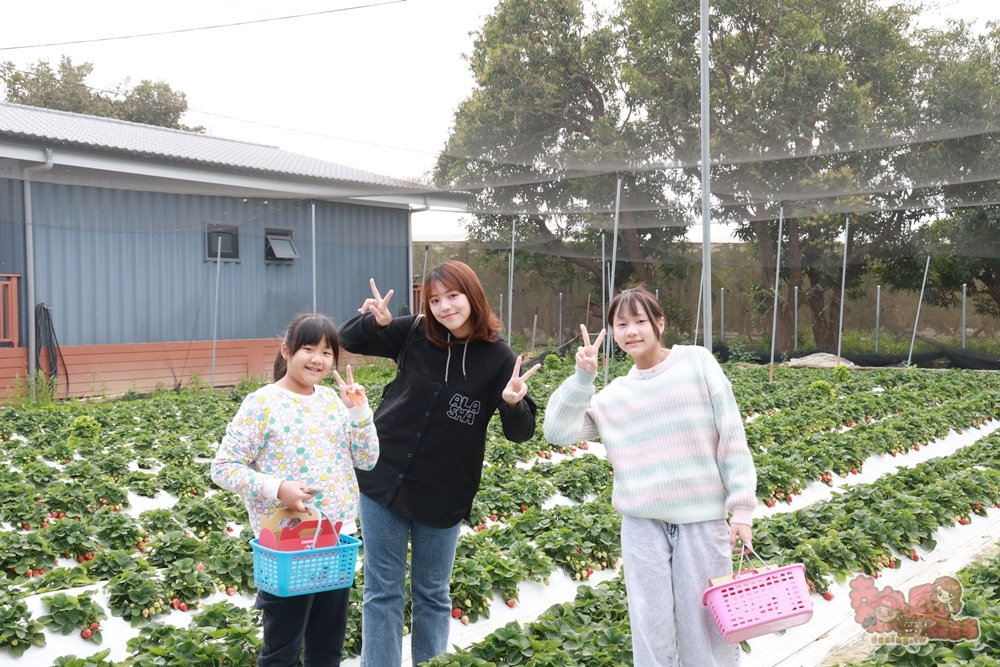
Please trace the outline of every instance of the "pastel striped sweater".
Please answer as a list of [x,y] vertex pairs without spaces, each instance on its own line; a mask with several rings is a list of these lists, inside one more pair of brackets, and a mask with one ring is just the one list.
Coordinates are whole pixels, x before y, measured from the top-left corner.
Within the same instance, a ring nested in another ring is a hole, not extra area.
[[563,445],[600,437],[614,470],[613,505],[621,514],[679,524],[724,519],[730,514],[732,523],[750,524],[756,503],[756,471],[747,443],[742,419],[729,382],[713,355],[703,347],[674,345],[666,360],[647,370],[632,369],[595,395],[594,376],[579,369],[551,395],[545,414],[544,435],[552,443]]

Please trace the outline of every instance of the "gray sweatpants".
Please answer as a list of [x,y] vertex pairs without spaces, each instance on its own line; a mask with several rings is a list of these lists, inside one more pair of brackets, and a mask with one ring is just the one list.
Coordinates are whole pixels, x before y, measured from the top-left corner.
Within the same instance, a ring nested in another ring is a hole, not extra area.
[[633,646],[634,667],[739,667],[741,647],[724,643],[720,633],[702,599],[710,579],[730,574],[732,570],[728,521],[718,520],[687,524],[673,524],[658,520],[622,516],[621,533],[623,559]]

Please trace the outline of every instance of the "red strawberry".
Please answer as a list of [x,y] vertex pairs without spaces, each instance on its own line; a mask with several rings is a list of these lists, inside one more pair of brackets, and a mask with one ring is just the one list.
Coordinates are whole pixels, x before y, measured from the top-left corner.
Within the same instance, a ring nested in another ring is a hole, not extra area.
[[189,607],[187,603],[182,601],[179,605],[179,607],[180,611],[184,612],[188,611]]
[[93,633],[88,627],[81,632],[81,636],[86,640],[86,639],[90,639],[92,637]]
[[204,571],[205,567],[203,563],[199,563],[196,565],[196,569],[197,569],[200,571]]
[[492,514],[490,517],[491,520],[495,522],[498,520],[498,515],[496,514]]
[[793,500],[793,496],[792,494],[788,494],[786,497],[786,501],[790,504]]
[[765,504],[766,504],[767,507],[773,507],[775,504],[774,500],[772,499],[768,499]]
[[457,619],[461,617],[462,616],[462,612],[461,608],[457,607],[455,607],[452,611],[452,616]]
[[823,593],[823,597],[824,599],[829,601],[833,599],[834,597],[833,593],[829,591],[827,591]]
[[914,562],[919,561],[919,556],[916,551],[917,550],[913,549],[911,554],[911,558]]
[[527,506],[523,504],[519,508],[521,512],[526,512],[527,508]]
[[30,531],[30,524],[25,523],[23,527],[25,531]]
[[506,601],[508,607],[513,608],[516,604],[516,600],[513,598],[511,598]]
[[235,594],[236,590],[234,587],[228,587],[226,590],[227,595],[231,595],[230,596]]
[[77,560],[79,563],[83,563],[86,559],[84,555],[79,555],[78,557],[77,555]]
[[90,629],[93,630],[98,630],[99,628],[99,624],[96,622],[95,622],[91,624]]
[[174,598],[171,602],[171,604],[175,609],[180,607],[180,601],[178,598]]

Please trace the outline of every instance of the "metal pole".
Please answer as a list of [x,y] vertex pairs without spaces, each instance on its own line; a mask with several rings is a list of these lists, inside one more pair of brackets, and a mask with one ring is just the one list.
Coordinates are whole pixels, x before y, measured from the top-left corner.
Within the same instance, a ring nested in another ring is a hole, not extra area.
[[564,296],[561,291],[558,295],[558,320],[557,347],[562,348],[563,321],[563,307],[564,303],[563,300]]
[[313,250],[312,257],[312,311],[315,315],[317,311],[317,263],[318,245],[316,239],[316,212],[315,201],[313,201],[311,208],[311,229]]
[[503,311],[503,294],[501,291],[500,296],[499,311],[500,327],[501,331],[503,330],[504,326],[503,327],[504,322]]
[[793,315],[793,351],[798,352],[798,316],[799,286],[794,286]]
[[602,311],[601,326],[603,326],[606,319],[606,309],[608,301],[607,300],[606,289],[607,285],[606,280],[606,258],[605,235],[605,231],[601,230],[600,234],[601,240],[601,263]]
[[966,337],[967,325],[966,321],[967,317],[967,284],[963,283],[962,288],[962,349],[966,350]]
[[724,344],[725,341],[724,336],[724,287],[720,287],[720,343]]
[[881,286],[877,285],[876,310],[875,342],[875,355],[879,353],[880,324],[881,302]]
[[511,247],[509,259],[508,299],[508,333],[507,337],[508,343],[512,343],[512,295],[513,289],[514,267],[515,240],[516,222],[516,217],[512,217],[511,225]]
[[[699,293],[696,312],[696,320],[694,330],[694,336],[693,345],[697,345],[697,339],[701,314],[701,309],[703,300],[702,298],[703,294],[704,282],[700,282]],[[702,281],[704,280],[704,272],[702,272]]]
[[660,298],[660,292],[659,288],[656,288],[655,291],[655,297],[658,302],[659,302]]
[[[429,251],[429,244],[425,244],[425,254],[421,278],[421,294],[423,291],[423,287],[427,270],[428,257]],[[501,303],[500,308],[501,312],[500,316],[501,322],[501,330],[502,328],[502,318],[503,320],[502,309],[503,297],[501,292]],[[423,303],[422,297],[419,309],[422,314]]]
[[841,352],[844,312],[844,308],[846,281],[846,274],[849,240],[849,214],[845,214],[845,234],[843,260],[842,278],[842,282],[840,298],[840,310],[838,326],[837,363],[839,366],[841,362]]
[[710,351],[712,350],[711,295],[711,220],[710,211],[711,199],[710,124],[710,88],[709,67],[710,63],[709,18],[709,0],[701,0],[700,33],[701,55],[701,137],[703,256],[702,280],[704,287],[702,291],[704,302],[705,323],[704,328],[704,346]]
[[925,267],[925,271],[922,283],[917,309],[913,333],[911,340],[911,344],[907,361],[907,366],[910,366],[918,326],[920,310],[926,284],[927,277],[929,269],[930,257],[930,253],[928,255]]
[[531,351],[533,355],[535,351],[535,345],[537,325],[538,313],[538,306],[536,306],[533,321],[532,333],[531,342]]
[[[610,306],[610,302],[614,297],[617,248],[617,236],[619,225],[620,207],[620,203],[623,174],[619,171],[617,177],[615,212],[613,231],[612,257],[609,274],[608,306]],[[607,385],[609,370],[609,363],[608,359],[610,355],[611,345],[611,337],[606,335],[604,343],[605,348],[604,377],[604,384]]]
[[776,343],[776,335],[778,308],[778,301],[780,282],[780,251],[783,234],[783,222],[784,200],[779,204],[779,226],[777,240],[777,245],[775,275],[774,288],[773,309],[770,362],[769,371],[769,380],[773,382],[775,349]]
[[217,240],[217,264],[214,313],[213,322],[213,336],[212,347],[211,370],[211,388],[215,389],[216,348],[218,309],[219,289],[221,261],[222,232],[219,230]]

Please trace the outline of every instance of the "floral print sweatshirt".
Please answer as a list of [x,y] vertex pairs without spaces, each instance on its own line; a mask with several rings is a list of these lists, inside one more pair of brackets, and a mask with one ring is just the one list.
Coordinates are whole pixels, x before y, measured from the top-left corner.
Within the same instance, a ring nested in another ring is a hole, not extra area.
[[254,534],[259,536],[261,519],[283,506],[276,498],[281,481],[298,481],[323,490],[315,496],[315,502],[334,522],[343,521],[342,532],[353,533],[358,512],[359,493],[355,469],[370,470],[375,466],[379,453],[379,442],[368,403],[356,408],[347,408],[334,389],[316,384],[313,395],[303,396],[269,384],[245,397],[238,412],[228,426],[211,469],[211,476],[216,485],[240,494],[244,499]]

